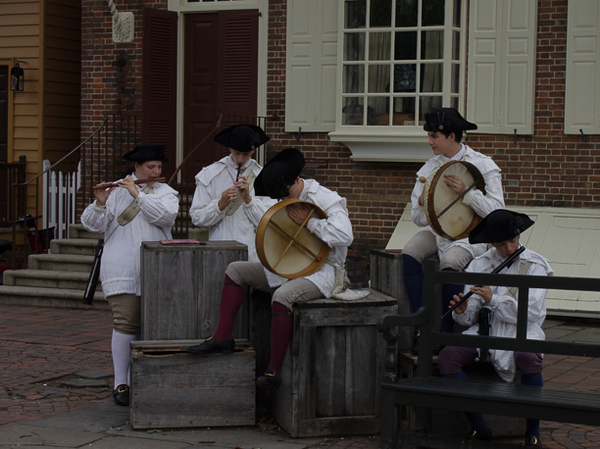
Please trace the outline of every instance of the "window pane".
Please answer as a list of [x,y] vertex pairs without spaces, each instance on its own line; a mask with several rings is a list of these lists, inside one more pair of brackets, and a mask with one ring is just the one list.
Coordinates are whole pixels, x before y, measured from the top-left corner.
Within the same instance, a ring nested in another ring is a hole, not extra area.
[[369,73],[368,90],[369,93],[382,93],[389,92],[390,78],[390,65],[370,65],[368,73]]
[[396,0],[396,20],[395,27],[413,27],[418,25],[418,0]]
[[364,75],[364,66],[360,65],[345,65],[343,68],[343,93],[364,93],[365,76]]
[[451,92],[454,93],[459,93],[460,71],[460,66],[457,64],[452,64],[451,85]]
[[390,33],[386,32],[387,33],[370,33],[369,38],[369,60],[374,61],[380,61],[384,60],[389,61],[391,57],[391,44]]
[[439,63],[440,64],[425,64],[421,65],[420,92],[442,92],[443,64]]
[[444,24],[444,18],[445,0],[422,0],[422,26],[438,26]]
[[424,115],[429,112],[442,107],[442,97],[421,97],[419,101],[420,108],[419,113],[419,125],[424,124],[425,119]]
[[413,121],[409,124],[414,124],[415,116],[415,98],[394,98],[394,124],[399,125],[407,125],[406,121]]
[[342,123],[345,125],[363,125],[363,104],[359,101],[363,101],[362,97],[356,97],[354,98],[344,98],[343,102],[342,115]]
[[367,120],[367,125],[387,125],[389,118],[388,106],[389,102],[389,97],[368,97]]
[[457,97],[452,97],[451,100],[451,105],[449,105],[455,109],[459,110],[459,98]]
[[346,33],[344,36],[344,61],[364,61],[365,57],[365,33]]
[[416,64],[399,64],[394,66],[394,92],[416,92],[416,72],[417,68]]
[[391,18],[392,0],[371,0],[370,5],[370,27],[387,27],[391,26]]
[[366,0],[345,0],[345,10],[344,27],[347,29],[365,28],[366,22]]
[[454,0],[453,22],[453,26],[456,27],[460,27],[461,25],[461,0]]
[[452,36],[452,60],[457,61],[460,59],[460,32],[456,31],[453,31]]
[[407,32],[395,32],[395,46],[394,50],[395,54],[394,60],[415,60],[417,57],[417,31],[409,31]]
[[444,36],[444,32],[441,30],[437,31],[423,31],[421,34],[422,43],[421,41],[421,58],[425,60],[430,59],[443,59]]

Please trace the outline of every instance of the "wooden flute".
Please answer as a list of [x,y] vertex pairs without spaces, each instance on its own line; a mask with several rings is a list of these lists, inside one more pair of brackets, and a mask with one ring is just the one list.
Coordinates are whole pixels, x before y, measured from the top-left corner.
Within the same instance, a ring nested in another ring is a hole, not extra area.
[[[138,179],[133,182],[136,184],[141,184],[159,182],[165,182],[167,178],[163,177],[158,177],[160,178],[154,178]],[[117,181],[107,185],[106,186],[105,183],[102,183],[92,187],[92,190],[105,189],[113,187],[118,187],[118,181]]]

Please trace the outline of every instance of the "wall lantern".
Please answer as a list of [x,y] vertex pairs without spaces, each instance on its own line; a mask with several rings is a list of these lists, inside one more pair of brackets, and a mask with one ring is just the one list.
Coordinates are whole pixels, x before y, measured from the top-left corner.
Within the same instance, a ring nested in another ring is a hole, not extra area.
[[26,63],[23,61],[16,61],[15,66],[11,69],[10,78],[10,91],[24,91],[24,72],[20,65],[22,63]]

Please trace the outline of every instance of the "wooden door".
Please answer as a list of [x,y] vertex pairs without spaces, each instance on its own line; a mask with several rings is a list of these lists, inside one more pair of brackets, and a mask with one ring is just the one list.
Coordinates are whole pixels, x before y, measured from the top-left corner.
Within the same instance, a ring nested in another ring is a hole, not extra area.
[[[236,120],[242,121],[247,117],[254,117],[257,113],[258,45],[258,11],[224,11],[213,13],[187,15],[185,19],[185,31],[184,98],[184,158],[214,127],[221,112],[224,116],[224,126],[233,125]],[[183,169],[183,179],[190,180],[204,167],[224,156],[223,147],[209,139],[194,155]]]

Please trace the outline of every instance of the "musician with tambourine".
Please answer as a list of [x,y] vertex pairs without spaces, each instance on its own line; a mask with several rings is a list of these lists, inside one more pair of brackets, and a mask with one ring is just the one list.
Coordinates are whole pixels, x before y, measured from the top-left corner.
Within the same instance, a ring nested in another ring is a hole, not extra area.
[[[305,162],[304,156],[296,148],[287,148],[276,155],[267,163],[255,181],[255,194],[269,196],[273,204],[268,209],[264,202],[252,202],[248,209],[257,227],[257,249],[262,262],[239,261],[231,263],[226,270],[218,326],[215,334],[199,345],[188,348],[191,353],[208,353],[212,352],[231,353],[234,349],[232,330],[237,313],[244,298],[244,285],[260,290],[272,293],[271,359],[267,371],[256,379],[257,387],[265,389],[277,389],[281,383],[281,368],[290,341],[293,325],[291,310],[295,302],[331,297],[339,273],[345,262],[347,250],[353,240],[353,233],[346,206],[346,200],[333,191],[322,186],[315,180],[300,178]],[[299,268],[296,274],[291,267],[305,259],[309,260],[308,266]]]
[[114,183],[110,182],[102,183],[94,187],[95,201],[84,210],[80,220],[86,230],[104,234],[104,246],[101,253],[100,276],[102,288],[113,314],[112,351],[114,370],[114,387],[113,396],[117,405],[129,406],[129,394],[130,342],[137,340],[140,330],[141,312],[140,257],[141,241],[155,241],[172,238],[171,233],[179,208],[178,192],[163,182],[159,182],[163,162],[167,161],[164,145],[140,144],[122,158],[134,163],[134,173]]
[[[428,133],[428,142],[436,156],[426,162],[417,173],[417,178],[411,197],[412,204],[411,215],[412,221],[421,228],[402,249],[403,273],[408,299],[414,312],[421,306],[423,278],[422,264],[425,259],[438,253],[440,260],[440,269],[448,271],[462,271],[474,257],[483,253],[486,249],[485,245],[470,245],[466,237],[473,224],[469,218],[480,220],[493,210],[505,207],[499,167],[487,156],[475,151],[461,141],[464,131],[477,129],[476,125],[464,119],[458,111],[452,108],[441,108],[425,114],[424,130]],[[442,300],[444,310],[454,295],[462,291],[461,285],[442,285]],[[453,320],[449,317],[442,322],[442,332],[453,332]],[[442,198],[441,205],[431,206],[433,193]],[[415,329],[413,352],[417,352],[419,330]],[[458,226],[461,230],[457,233],[454,228]]]
[[[196,187],[190,210],[190,219],[195,226],[208,228],[209,234],[208,240],[235,240],[248,246],[248,260],[258,261],[255,248],[255,227],[246,214],[243,189],[249,188],[251,194],[254,180],[262,168],[252,157],[258,147],[270,140],[261,127],[247,124],[240,124],[228,128],[220,132],[214,137],[214,141],[225,146],[230,154],[216,162],[202,169],[195,177]],[[262,199],[254,197],[254,202]]]
[[[491,244],[492,248],[472,261],[465,270],[469,272],[531,275],[536,276],[553,276],[554,272],[544,257],[522,246],[520,242],[520,234],[535,223],[526,215],[501,209],[492,212],[469,233],[469,241],[474,244]],[[454,310],[451,315],[458,324],[470,327],[463,333],[515,338],[518,306],[518,289],[514,287],[468,285],[460,295],[454,297],[451,306]],[[514,382],[517,369],[521,375],[521,384],[542,387],[542,354],[447,346],[439,354],[437,363],[441,374],[450,378],[467,379],[462,367],[475,362],[477,358],[489,360],[504,382]],[[546,314],[546,289],[529,289],[527,338],[539,340],[546,339],[542,327]],[[471,426],[468,438],[490,441],[492,434],[480,413],[465,413]],[[525,445],[540,446],[539,419],[527,419]],[[507,266],[498,271],[503,264]],[[483,322],[481,316],[487,316]]]

